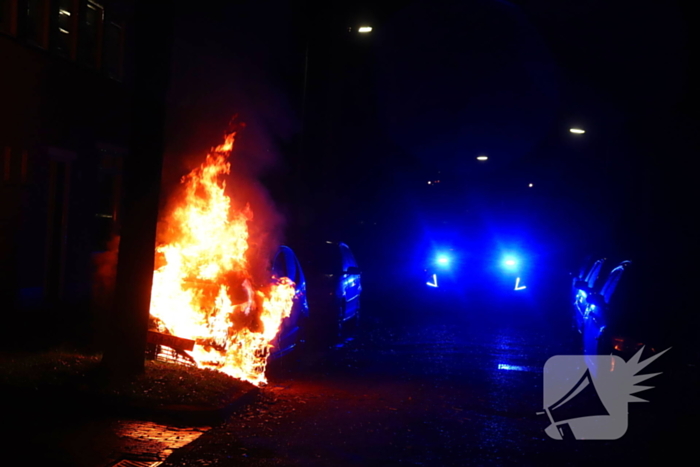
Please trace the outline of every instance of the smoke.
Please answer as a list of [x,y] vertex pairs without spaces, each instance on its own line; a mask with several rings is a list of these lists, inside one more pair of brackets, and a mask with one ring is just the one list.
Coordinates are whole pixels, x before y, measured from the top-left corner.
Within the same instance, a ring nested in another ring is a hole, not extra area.
[[165,242],[171,227],[167,225],[167,215],[172,212],[183,191],[182,177],[201,165],[212,148],[222,143],[225,134],[236,132],[233,150],[229,158],[231,173],[226,179],[226,194],[232,199],[232,211],[240,211],[248,204],[254,216],[249,223],[249,245],[248,258],[254,281],[258,284],[268,281],[268,268],[274,251],[284,240],[285,218],[278,210],[268,188],[260,181],[273,170],[284,170],[282,147],[288,144],[299,130],[298,116],[289,102],[288,83],[276,78],[287,74],[296,66],[301,67],[303,63],[293,52],[296,46],[288,39],[289,15],[283,6],[271,12],[265,5],[234,5],[214,11],[211,7],[188,7],[188,16],[177,19],[174,32],[170,87],[167,101],[166,146],[161,193],[161,222],[159,226],[159,242]]
[[252,212],[252,219],[248,222],[249,234],[249,243],[248,258],[251,275],[258,285],[270,280],[268,267],[275,250],[284,242],[285,219],[278,209],[267,188],[260,181],[261,175],[275,165],[274,153],[269,148],[265,148],[267,135],[260,130],[260,126],[252,126],[243,122],[237,123],[235,116],[228,128],[236,130],[236,139],[229,160],[231,164],[231,172],[227,180],[227,195],[231,198],[233,211],[241,211],[248,206]]
[[[248,227],[249,236],[247,257],[252,278],[256,284],[261,285],[269,280],[269,266],[275,250],[283,243],[285,222],[284,217],[278,210],[266,187],[258,179],[271,164],[272,160],[268,153],[263,159],[256,157],[259,146],[255,140],[246,144],[246,138],[252,136],[247,131],[248,125],[241,123],[229,124],[228,131],[235,130],[236,135],[232,152],[227,159],[231,166],[230,173],[224,180],[226,187],[225,193],[231,200],[231,213],[251,211]],[[167,244],[180,233],[177,225],[173,225],[170,217],[177,205],[181,204],[183,199],[186,179],[183,174],[177,187],[172,188],[165,194],[158,227],[158,244]],[[213,153],[213,149],[187,159],[203,164],[207,154]],[[160,256],[156,261],[156,268],[162,265]],[[215,143],[223,143],[223,137]]]

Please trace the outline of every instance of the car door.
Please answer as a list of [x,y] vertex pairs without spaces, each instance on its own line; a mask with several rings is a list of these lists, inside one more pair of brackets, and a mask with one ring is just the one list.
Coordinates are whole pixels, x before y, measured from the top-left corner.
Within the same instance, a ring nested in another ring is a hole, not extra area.
[[575,279],[574,290],[574,309],[576,325],[579,332],[583,332],[583,323],[588,305],[586,299],[589,293],[596,292],[599,286],[599,279],[602,268],[606,260],[604,259],[598,259],[591,267],[586,275]]
[[610,338],[608,329],[606,333],[606,330],[611,319],[611,313],[617,312],[609,306],[609,305],[626,269],[631,263],[628,261],[624,261],[610,272],[597,295],[601,298],[603,303],[595,304],[589,302],[586,311],[584,321],[584,352],[591,355],[596,354],[602,351],[607,351],[607,342]]
[[309,311],[306,293],[306,280],[299,261],[291,248],[282,245],[278,250],[273,260],[271,271],[274,278],[286,277],[293,281],[295,285],[295,296],[292,309],[289,317],[284,320],[277,338],[276,352],[286,352],[296,345],[299,336],[301,320],[308,316]]
[[340,243],[339,245],[342,268],[340,280],[340,285],[345,302],[345,310],[343,319],[348,319],[359,313],[360,301],[360,295],[362,290],[361,283],[361,277],[358,264],[350,248],[345,243]]

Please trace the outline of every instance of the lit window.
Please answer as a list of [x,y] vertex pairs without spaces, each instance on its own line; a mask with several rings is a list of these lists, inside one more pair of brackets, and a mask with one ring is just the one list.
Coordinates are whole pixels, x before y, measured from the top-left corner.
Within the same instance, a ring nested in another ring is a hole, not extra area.
[[12,35],[16,35],[17,0],[0,0],[0,32]]
[[56,52],[62,56],[73,59],[75,56],[75,43],[77,26],[77,5],[75,0],[59,0],[55,26],[53,37],[54,45]]

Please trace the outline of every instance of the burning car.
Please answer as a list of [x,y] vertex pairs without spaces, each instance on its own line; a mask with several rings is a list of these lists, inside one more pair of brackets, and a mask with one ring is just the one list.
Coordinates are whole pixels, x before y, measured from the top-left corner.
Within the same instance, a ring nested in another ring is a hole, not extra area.
[[286,246],[280,246],[275,255],[271,265],[272,281],[276,282],[283,278],[288,278],[294,285],[295,291],[291,313],[283,321],[278,334],[273,342],[270,357],[271,359],[280,358],[305,342],[305,329],[308,323],[309,315],[309,310],[306,287],[306,280],[300,263],[292,249]]
[[295,303],[300,303],[300,287],[304,284],[300,269],[294,273],[295,260],[290,250],[282,249],[274,265],[278,271],[293,275],[301,285],[280,274],[271,282],[260,273],[260,255],[251,254],[249,245],[258,243],[260,239],[250,238],[249,223],[254,220],[252,208],[243,200],[232,200],[226,189],[226,181],[231,169],[229,158],[233,145],[235,133],[227,135],[224,143],[213,149],[202,164],[182,179],[183,189],[173,201],[173,210],[162,217],[165,230],[159,233],[159,244],[156,249],[157,262],[153,278],[150,313],[159,333],[176,337],[188,345],[187,353],[197,367],[214,369],[257,385],[266,383],[265,369],[272,348],[282,353],[288,345],[284,342],[293,329],[283,329],[283,341],[277,340],[285,319],[291,316]]

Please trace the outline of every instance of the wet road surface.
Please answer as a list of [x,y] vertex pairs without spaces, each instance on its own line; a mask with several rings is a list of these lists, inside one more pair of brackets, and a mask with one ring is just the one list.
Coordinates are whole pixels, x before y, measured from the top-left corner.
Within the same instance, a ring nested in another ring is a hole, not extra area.
[[564,318],[565,311],[546,312],[531,306],[482,305],[438,308],[415,302],[397,306],[367,302],[362,328],[354,340],[334,350],[296,352],[270,366],[269,383],[256,402],[216,427],[198,427],[114,419],[91,413],[74,414],[58,409],[55,415],[3,416],[2,451],[8,460],[18,458],[31,465],[90,467],[125,466],[204,466],[227,465],[274,466],[354,466],[573,465],[687,464],[683,456],[695,457],[694,444],[700,433],[696,422],[700,421],[698,368],[673,350],[646,369],[645,373],[664,372],[645,384],[655,388],[637,395],[651,402],[629,404],[629,429],[621,439],[609,441],[555,441],[544,434],[549,421],[543,410],[543,364],[553,355],[579,354],[578,343]]
[[690,454],[697,435],[698,404],[694,399],[698,394],[697,367],[671,359],[654,363],[647,372],[665,372],[645,384],[656,387],[639,395],[651,403],[629,404],[629,429],[621,439],[608,441],[559,441],[550,439],[543,430],[550,424],[546,415],[536,414],[543,411],[543,366],[550,356],[579,353],[567,325],[553,322],[546,313],[530,309],[464,311],[426,314],[415,308],[390,319],[365,319],[365,329],[352,343],[328,353],[303,353],[274,367],[260,401],[169,457],[164,466],[242,465],[261,466],[340,466],[363,465],[390,466],[537,465],[592,465],[649,464],[652,459],[663,464],[680,462],[681,456]]

